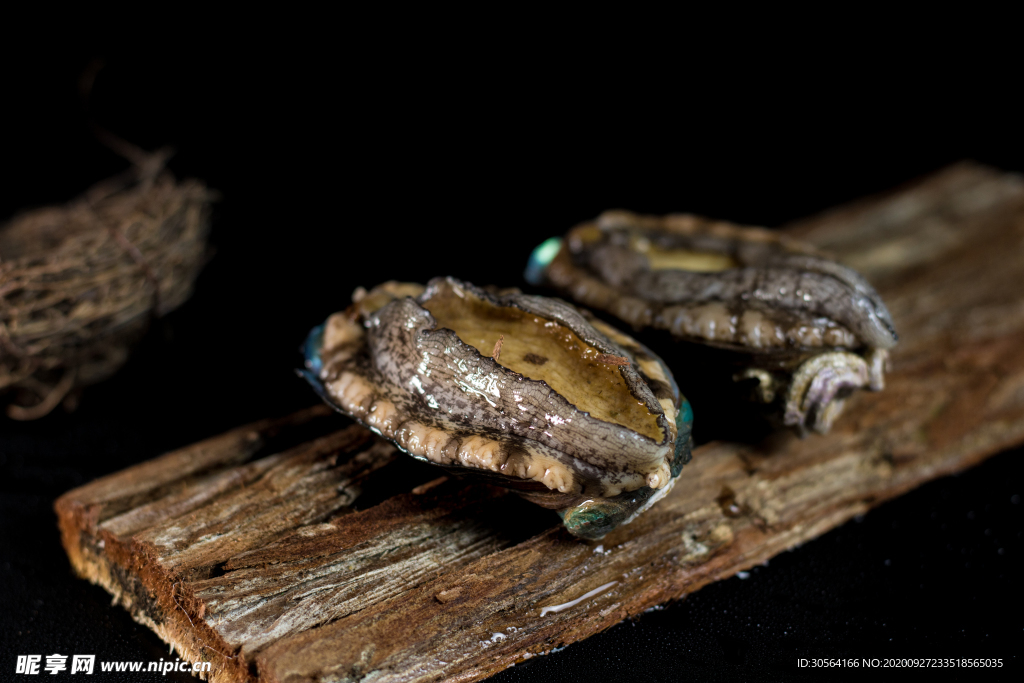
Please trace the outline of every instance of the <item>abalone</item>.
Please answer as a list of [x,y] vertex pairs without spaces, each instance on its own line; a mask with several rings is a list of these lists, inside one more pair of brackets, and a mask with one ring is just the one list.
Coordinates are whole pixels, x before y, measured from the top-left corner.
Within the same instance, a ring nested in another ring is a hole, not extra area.
[[624,211],[610,211],[571,230],[564,239],[553,238],[534,250],[525,276],[533,285],[549,284],[580,304],[606,311],[636,329],[651,328],[666,330],[680,339],[735,351],[747,360],[734,379],[754,382],[756,399],[776,406],[785,425],[826,433],[842,409],[844,399],[855,389],[882,390],[888,350],[898,341],[892,319],[878,293],[860,274],[822,255],[811,246],[762,228],[740,226],[690,215],[644,216]]
[[348,310],[333,315],[310,333],[305,346],[306,368],[302,373],[328,403],[383,436],[414,457],[513,489],[535,503],[558,510],[567,529],[576,536],[595,540],[644,511],[669,491],[690,455],[692,412],[664,363],[636,341],[564,301],[507,290],[495,293],[452,278],[436,278],[425,285],[389,282],[368,291],[358,289]]

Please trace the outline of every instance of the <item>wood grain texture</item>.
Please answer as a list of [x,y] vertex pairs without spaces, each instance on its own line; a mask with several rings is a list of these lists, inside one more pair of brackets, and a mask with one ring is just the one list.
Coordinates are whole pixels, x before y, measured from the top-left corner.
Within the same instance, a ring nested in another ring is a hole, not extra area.
[[247,426],[72,490],[56,502],[64,544],[77,572],[108,589],[119,602],[189,659],[211,660],[216,681],[378,680],[382,681],[478,680],[517,662],[581,639],[651,607],[762,562],[932,478],[959,471],[1024,438],[1024,180],[985,168],[963,163],[906,188],[827,213],[788,228],[860,270],[883,294],[901,335],[883,393],[857,393],[828,437],[778,434],[757,445],[716,442],[698,448],[669,497],[598,544],[572,539],[551,517],[525,528],[512,519],[528,504],[497,489],[448,480],[411,483],[395,473],[405,459],[363,430],[317,408],[283,419]]

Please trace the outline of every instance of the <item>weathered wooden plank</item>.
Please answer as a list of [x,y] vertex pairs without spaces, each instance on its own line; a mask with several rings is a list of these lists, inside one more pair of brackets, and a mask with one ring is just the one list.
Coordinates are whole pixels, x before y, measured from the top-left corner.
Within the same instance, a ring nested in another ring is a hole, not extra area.
[[[451,569],[497,552],[511,542],[483,520],[500,513],[501,504],[492,493],[483,500],[473,491],[459,490],[467,500],[477,499],[471,504],[458,506],[455,510],[443,500],[430,500],[437,505],[429,509],[412,501],[405,501],[405,510],[394,510],[405,521],[352,546],[335,546],[336,536],[350,536],[352,524],[362,524],[363,519],[347,519],[302,530],[301,552],[268,549],[274,556],[273,566],[259,565],[236,569],[224,576],[192,584],[196,598],[203,601],[213,617],[208,620],[228,642],[244,643],[243,652],[254,652],[284,637],[345,617],[405,592],[411,587],[433,578],[439,568]],[[304,551],[309,539],[321,546],[312,552]],[[275,582],[280,589],[272,594],[265,589],[268,582]],[[246,558],[229,561],[230,568]],[[293,580],[301,572],[302,581]]]
[[105,587],[185,657],[212,659],[214,680],[347,680],[368,676],[387,681],[477,680],[517,662],[582,638],[652,606],[759,563],[931,478],[963,469],[1024,438],[1024,186],[1020,178],[964,163],[912,186],[805,221],[789,228],[863,271],[883,293],[901,334],[884,393],[854,395],[831,434],[803,439],[779,433],[755,445],[718,442],[699,447],[673,492],[649,512],[595,544],[578,541],[519,499],[497,490],[450,481],[432,482],[359,510],[360,495],[394,482],[392,452],[356,428],[276,450],[258,446],[272,430],[284,435],[318,421],[339,425],[317,412],[243,428],[69,492],[57,502],[65,546],[78,572]]

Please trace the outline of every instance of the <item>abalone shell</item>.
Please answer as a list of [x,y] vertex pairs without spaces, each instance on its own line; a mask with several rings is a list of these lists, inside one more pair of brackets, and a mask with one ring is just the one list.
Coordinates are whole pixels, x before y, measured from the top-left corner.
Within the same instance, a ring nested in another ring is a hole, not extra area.
[[312,331],[305,346],[306,378],[328,403],[383,436],[414,457],[511,488],[532,501],[558,510],[571,534],[596,539],[643,511],[670,490],[690,454],[692,411],[663,362],[636,341],[564,301],[509,290],[495,293],[452,278],[436,278],[426,285],[388,282],[368,292],[358,289],[351,306]]
[[751,361],[735,374],[738,381],[754,380],[759,401],[775,404],[785,424],[804,430],[828,431],[851,391],[861,388],[881,390],[888,349],[898,341],[892,320],[880,296],[860,274],[822,255],[811,246],[762,228],[740,226],[690,215],[644,216],[624,211],[608,211],[593,222],[577,226],[562,239],[549,239],[533,252],[525,277],[535,285],[548,284],[578,303],[607,312],[636,329],[651,328],[666,330],[679,339],[735,351]]

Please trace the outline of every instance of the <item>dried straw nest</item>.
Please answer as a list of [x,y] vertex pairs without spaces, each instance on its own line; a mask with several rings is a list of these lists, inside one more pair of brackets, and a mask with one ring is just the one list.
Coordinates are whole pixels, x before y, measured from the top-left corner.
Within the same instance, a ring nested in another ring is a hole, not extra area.
[[177,181],[163,169],[168,152],[136,156],[134,166],[128,173],[99,183],[65,206],[43,208],[22,214],[0,228],[0,391],[8,397],[7,415],[16,419],[35,419],[48,413],[62,401],[72,409],[80,388],[108,377],[126,361],[131,345],[142,336],[152,316],[164,315],[186,301],[205,259],[210,203],[215,197],[199,180]]

